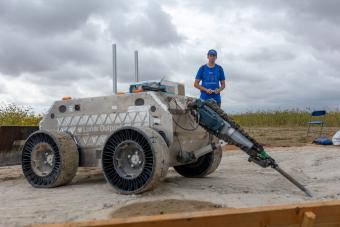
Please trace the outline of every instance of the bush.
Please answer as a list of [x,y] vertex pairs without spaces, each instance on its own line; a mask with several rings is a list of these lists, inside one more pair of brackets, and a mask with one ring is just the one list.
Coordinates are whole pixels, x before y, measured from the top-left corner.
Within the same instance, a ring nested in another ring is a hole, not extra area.
[[19,106],[15,104],[11,103],[13,104],[8,104],[0,106],[0,125],[8,125],[29,126],[37,126],[42,117],[41,115],[35,115],[31,107],[29,106]]

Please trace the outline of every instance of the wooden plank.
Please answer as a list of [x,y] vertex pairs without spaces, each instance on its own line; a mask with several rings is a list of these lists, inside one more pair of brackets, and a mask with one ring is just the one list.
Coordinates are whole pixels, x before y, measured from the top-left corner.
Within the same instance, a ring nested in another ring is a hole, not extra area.
[[301,227],[313,227],[314,225],[314,221],[315,223],[316,216],[313,212],[309,211],[308,211],[304,213],[303,219],[301,225]]
[[118,218],[109,220],[77,222],[72,222],[60,224],[42,225],[33,225],[37,227],[64,227],[68,226],[73,227],[94,226],[101,227],[106,226],[139,227],[152,226],[173,227],[192,227],[190,226],[201,227],[205,226],[212,227],[229,227],[289,227],[307,227],[312,226],[319,227],[340,226],[340,201],[319,202],[299,204],[260,207],[256,208],[226,209],[220,209],[207,211],[150,216],[126,218]]
[[21,149],[25,140],[27,139],[30,134],[39,129],[39,127],[37,126],[0,126],[0,166],[17,165],[21,164]]

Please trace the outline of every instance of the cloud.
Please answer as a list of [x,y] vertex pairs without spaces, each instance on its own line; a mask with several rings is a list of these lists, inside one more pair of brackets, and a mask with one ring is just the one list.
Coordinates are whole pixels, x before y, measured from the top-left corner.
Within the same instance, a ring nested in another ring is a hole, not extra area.
[[[175,11],[175,6],[169,6],[169,10],[175,18],[179,17],[175,24],[183,32],[181,14],[186,13],[200,22],[199,24],[191,23],[194,27],[186,35],[192,43],[197,40],[201,42],[199,46],[208,46],[206,42],[216,45],[220,52],[218,62],[223,65],[228,76],[226,92],[223,93],[224,107],[230,110],[241,111],[246,109],[306,107],[318,108],[321,106],[331,108],[335,108],[339,106],[340,89],[336,89],[340,82],[339,74],[340,65],[336,63],[340,52],[340,33],[339,16],[336,12],[340,9],[340,5],[334,1],[326,1],[321,3],[317,1],[218,1],[211,4],[204,1],[198,1],[192,2],[187,1],[178,4],[185,10],[179,13]],[[205,11],[209,6],[209,12]],[[207,18],[201,21],[200,18]],[[197,60],[195,64],[199,64]]]
[[[0,76],[3,84],[7,85],[10,89],[6,90],[2,89],[1,99],[13,102],[32,105],[40,111],[53,101],[67,94],[74,97],[95,96],[107,94],[111,94],[111,86],[108,86],[112,76],[112,56],[111,45],[113,41],[118,43],[118,69],[120,86],[126,88],[126,82],[131,81],[133,77],[133,50],[140,47],[142,59],[139,60],[148,67],[141,67],[141,73],[148,75],[147,79],[158,79],[167,67],[161,59],[153,59],[152,52],[159,55],[157,48],[168,47],[175,44],[180,44],[184,38],[177,32],[176,28],[171,22],[171,18],[155,0],[144,4],[132,4],[132,1],[102,1],[98,2],[90,1],[34,1],[27,3],[20,1],[0,2]],[[33,91],[24,91],[30,98],[21,98],[19,93],[13,91],[12,89],[24,89],[23,82]],[[149,48],[150,55],[141,52]],[[38,97],[39,101],[33,102]]]
[[105,0],[101,1],[81,0],[68,1],[64,0],[43,1],[39,0],[27,2],[14,0],[0,2],[0,90],[0,100],[32,105],[38,111],[45,109],[55,100],[65,95],[76,97],[107,95],[111,94],[112,57],[111,43],[117,43],[119,86],[119,90],[126,89],[128,84],[134,79],[133,51],[139,49],[140,80],[161,79],[164,75],[168,79],[185,83],[187,94],[191,96],[198,96],[199,92],[191,86],[199,66],[206,63],[206,50],[213,48],[218,50],[218,63],[223,66],[227,76],[227,89],[222,95],[224,108],[230,112],[256,109],[302,107],[321,107],[334,108],[339,107],[340,87],[339,71],[340,45],[340,2],[328,0],[321,2],[317,0],[303,1],[264,0],[256,1],[217,0],[213,3],[201,0],[193,1],[157,1],[153,0],[145,2]]
[[7,85],[3,84],[2,85],[1,87],[0,85],[0,94],[4,94],[8,91],[7,90],[5,86]]
[[36,33],[43,36],[52,36],[60,33],[73,31],[73,30],[78,28],[87,21],[90,16],[95,13],[105,12],[111,5],[111,8],[117,8],[124,9],[125,4],[121,3],[118,1],[107,1],[105,0],[96,2],[89,0],[76,0],[72,1],[62,0],[56,1],[56,0],[47,2],[39,0],[25,1],[13,0],[15,1],[0,1],[0,15],[2,23],[8,24],[12,27],[28,33]]
[[171,18],[168,14],[164,12],[159,4],[155,2],[150,2],[147,4],[143,4],[141,7],[142,14],[141,12],[131,15],[120,16],[120,18],[115,20],[114,19],[110,21],[110,29],[112,36],[121,42],[131,42],[129,41],[137,42],[142,45],[151,46],[157,48],[179,43],[185,38],[178,34],[176,29],[171,22]]

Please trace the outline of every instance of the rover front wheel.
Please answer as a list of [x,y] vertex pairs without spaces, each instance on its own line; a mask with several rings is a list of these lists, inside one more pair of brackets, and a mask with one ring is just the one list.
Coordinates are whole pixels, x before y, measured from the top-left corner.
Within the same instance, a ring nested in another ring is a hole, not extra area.
[[29,183],[33,186],[39,188],[49,188],[64,185],[70,182],[76,174],[79,161],[79,155],[76,144],[70,135],[66,133],[54,131],[52,132],[43,131],[39,130],[30,135],[26,141],[22,150],[22,168],[24,175]]
[[106,142],[102,154],[102,166],[105,177],[112,186],[116,192],[123,194],[137,194],[154,188],[158,182],[162,180],[167,175],[168,167],[169,151],[166,143],[160,134],[156,131],[150,128],[125,127],[118,130],[111,135]]

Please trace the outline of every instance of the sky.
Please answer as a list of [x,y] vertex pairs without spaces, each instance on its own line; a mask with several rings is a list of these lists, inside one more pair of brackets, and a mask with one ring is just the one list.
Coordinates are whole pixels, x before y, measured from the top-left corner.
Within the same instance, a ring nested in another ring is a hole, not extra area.
[[139,50],[139,80],[156,80],[164,78],[185,83],[186,94],[190,96],[199,96],[199,91],[192,86],[199,67],[207,62],[206,56],[208,49],[216,49],[218,53],[217,63],[223,67],[226,74],[226,88],[222,94],[222,107],[228,112],[237,112],[299,108],[304,110],[309,109],[340,109],[340,1],[334,0],[260,0],[256,1],[218,0],[211,1],[195,0],[150,1],[82,0],[33,0],[27,1],[0,1],[0,104],[13,103],[30,106],[38,113],[44,113],[54,101],[66,96],[77,98],[95,96],[112,95],[112,43],[117,43],[118,91],[125,91],[134,79],[134,51]]

